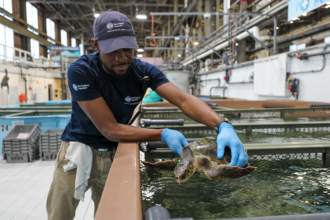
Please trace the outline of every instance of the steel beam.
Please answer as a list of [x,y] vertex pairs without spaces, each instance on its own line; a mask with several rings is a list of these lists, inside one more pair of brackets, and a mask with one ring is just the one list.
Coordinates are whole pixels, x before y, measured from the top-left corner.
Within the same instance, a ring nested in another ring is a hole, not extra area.
[[[83,5],[88,7],[92,7],[93,4],[95,4],[95,1],[79,1],[62,0],[58,1],[47,1],[48,4],[60,4],[64,3],[65,4],[76,4]],[[143,6],[144,5],[148,7],[168,7],[172,8],[175,6],[172,4],[166,4],[162,3],[158,4],[154,3],[136,2],[135,5],[139,6]],[[117,3],[109,2],[100,2],[99,5],[104,6],[117,6]],[[132,3],[124,3],[118,2],[118,5],[121,7],[128,7],[132,6]],[[42,0],[27,0],[27,2],[34,3],[46,3]],[[183,7],[183,4],[178,4],[178,7]]]
[[[179,21],[175,26],[172,31],[170,35],[172,36],[175,35],[181,26],[183,22],[186,18],[186,13],[190,12],[195,5],[197,1],[198,0],[191,0],[188,6],[183,13],[179,13],[176,15],[181,15],[181,19]],[[161,46],[163,47],[167,47],[170,41],[170,39],[167,39],[165,43]],[[157,57],[158,57],[162,54],[163,50],[164,49],[161,49],[158,54]],[[160,15],[158,11],[156,14],[158,14]]]

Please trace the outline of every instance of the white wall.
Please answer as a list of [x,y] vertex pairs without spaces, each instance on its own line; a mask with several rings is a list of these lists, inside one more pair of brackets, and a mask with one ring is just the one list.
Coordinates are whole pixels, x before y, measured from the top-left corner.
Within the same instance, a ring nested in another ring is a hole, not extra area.
[[[30,69],[22,68],[23,77],[27,78],[27,95],[28,103],[32,102],[41,101],[49,101],[48,90],[48,85],[51,84],[53,92],[52,93],[52,100],[61,100],[59,90],[61,86],[60,83],[60,74],[56,73],[51,73],[43,69]],[[21,76],[21,68],[8,64],[0,64],[0,83],[5,75],[5,69],[7,69],[9,79],[8,83],[11,91],[12,89],[15,93],[15,89],[18,90],[18,95],[24,93],[25,93],[25,84],[23,79]],[[18,102],[18,96],[17,97],[10,94],[6,97],[7,91],[7,87],[3,87],[2,91],[0,93],[0,106],[12,105],[19,104],[23,104]],[[57,93],[54,91],[57,90]],[[57,97],[54,95],[57,94]],[[7,100],[3,99],[7,98]]]
[[[300,60],[296,58],[287,58],[287,72],[291,72],[310,71],[307,73],[299,73],[290,75],[291,77],[300,79],[299,96],[299,100],[306,101],[315,101],[330,102],[330,54],[326,56],[326,65],[323,71],[312,73],[311,70],[316,70],[321,69],[323,57],[319,56],[311,57],[307,60]],[[240,98],[250,100],[280,99],[295,99],[291,96],[268,96],[258,95],[254,93],[254,84],[233,84],[235,85],[228,84],[226,92],[226,97]],[[238,68],[232,70],[232,75],[230,79],[230,83],[236,82],[249,81],[249,77],[254,71],[254,65],[250,65],[250,66]],[[225,71],[221,71],[201,76],[201,80],[206,79],[221,78],[221,86],[224,86],[225,82],[224,78],[225,74]],[[212,86],[217,86],[217,81],[208,81],[201,84],[207,86],[201,87],[201,95],[209,95],[211,91],[209,91]],[[312,47],[297,52],[310,54],[319,53],[323,51],[324,44]],[[218,95],[222,96],[223,92],[223,89],[212,89],[212,95]],[[330,46],[327,49],[328,52],[330,50]]]

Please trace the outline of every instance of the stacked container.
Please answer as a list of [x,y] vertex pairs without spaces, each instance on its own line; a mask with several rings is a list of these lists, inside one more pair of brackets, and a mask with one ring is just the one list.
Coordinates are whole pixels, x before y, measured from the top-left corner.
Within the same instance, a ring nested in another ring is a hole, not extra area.
[[41,131],[37,125],[15,125],[3,139],[2,150],[4,160],[7,160],[8,163],[13,163],[30,162],[35,160],[39,158],[39,140]]
[[40,149],[40,156],[42,159],[43,160],[52,160],[56,159],[58,151],[59,151],[62,141],[60,138],[62,134],[64,129],[50,129],[46,131],[42,133],[41,132],[40,145],[39,143]]

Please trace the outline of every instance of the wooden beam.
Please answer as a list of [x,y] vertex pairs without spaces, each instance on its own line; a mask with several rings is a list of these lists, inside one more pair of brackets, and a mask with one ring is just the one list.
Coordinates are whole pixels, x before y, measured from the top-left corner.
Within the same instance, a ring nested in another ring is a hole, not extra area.
[[53,44],[43,37],[39,35],[37,35],[27,30],[26,27],[23,26],[13,22],[7,19],[2,16],[0,16],[0,23],[16,31],[21,34],[34,39],[38,41],[40,43],[46,46],[54,46],[54,44]]
[[[61,42],[56,41],[55,39],[53,39],[50,37],[45,32],[43,32],[35,28],[27,23],[26,21],[18,17],[19,17],[3,9],[3,8],[0,8],[0,12],[3,13],[7,16],[13,19],[13,20],[18,21],[19,23],[14,22],[7,19],[2,16],[0,16],[0,23],[5,25],[5,26],[7,26],[28,37],[31,37],[31,38],[38,40],[41,43],[45,45],[51,44],[49,46],[55,45],[47,41],[47,38],[61,45]],[[40,35],[37,35],[27,30],[27,27],[28,27],[34,31],[39,33]],[[48,44],[43,43],[43,41],[45,41],[48,42]],[[33,35],[36,36],[38,39],[35,38],[35,37],[31,37],[31,36],[33,36]],[[43,39],[43,41],[38,40],[38,39]],[[41,36],[44,36],[44,38],[42,37]],[[26,33],[25,35],[24,33]],[[21,23],[21,24],[18,24]]]

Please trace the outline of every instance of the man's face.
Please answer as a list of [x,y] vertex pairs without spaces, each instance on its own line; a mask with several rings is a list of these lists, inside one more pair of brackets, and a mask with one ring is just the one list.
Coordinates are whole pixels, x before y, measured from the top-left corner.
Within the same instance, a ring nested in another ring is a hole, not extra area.
[[109,74],[117,78],[121,78],[127,75],[130,69],[131,64],[133,60],[134,49],[120,49],[107,54],[103,53],[96,42],[93,42],[94,47],[100,52],[100,57],[102,64],[103,69]]

